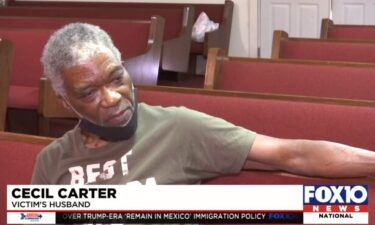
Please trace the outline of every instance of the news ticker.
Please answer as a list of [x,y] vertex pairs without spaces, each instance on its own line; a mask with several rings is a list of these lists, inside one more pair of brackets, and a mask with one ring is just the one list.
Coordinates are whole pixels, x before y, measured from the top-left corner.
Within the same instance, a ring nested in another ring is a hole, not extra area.
[[47,224],[53,223],[58,224],[98,224],[161,224],[165,223],[182,224],[202,224],[219,223],[242,224],[246,223],[253,224],[267,224],[271,223],[284,224],[303,224],[303,212],[247,212],[222,211],[212,212],[205,211],[195,212],[189,212],[165,211],[163,212],[67,212],[69,213],[62,212],[50,213],[52,212],[40,213],[32,212],[20,214],[21,213],[8,213],[8,224],[12,224],[15,221],[19,220],[20,216],[34,224],[43,224],[39,222]]
[[72,223],[80,224],[91,223],[237,223],[262,224],[266,223],[291,224],[368,224],[368,185],[151,185],[74,185],[7,185],[7,224],[49,224]]

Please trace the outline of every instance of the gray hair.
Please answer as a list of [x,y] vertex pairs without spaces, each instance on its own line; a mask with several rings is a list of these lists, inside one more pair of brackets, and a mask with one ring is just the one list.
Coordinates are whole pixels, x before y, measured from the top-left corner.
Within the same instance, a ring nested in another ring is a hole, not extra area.
[[107,53],[120,63],[121,61],[121,55],[118,49],[114,45],[109,35],[97,26],[85,23],[72,23],[63,27],[52,34],[44,48],[41,60],[44,70],[44,75],[51,80],[52,86],[56,93],[63,94],[65,93],[63,78],[64,69],[78,65],[94,55],[98,53]]

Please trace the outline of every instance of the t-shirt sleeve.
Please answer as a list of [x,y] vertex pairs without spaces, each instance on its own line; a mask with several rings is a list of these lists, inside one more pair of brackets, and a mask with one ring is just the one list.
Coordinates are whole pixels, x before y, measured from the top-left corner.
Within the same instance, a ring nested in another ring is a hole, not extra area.
[[44,160],[41,159],[43,154],[39,153],[36,160],[32,176],[31,183],[32,184],[48,184],[48,182],[46,176],[46,171],[42,168],[44,168]]
[[45,147],[37,156],[33,171],[31,182],[31,184],[52,184],[51,181],[51,176],[54,176],[55,168],[56,163],[58,159],[52,154],[56,147],[56,140]]
[[184,138],[185,143],[185,149],[182,155],[186,174],[194,175],[194,173],[198,173],[205,178],[210,178],[220,175],[237,173],[241,171],[246,160],[247,156],[256,137],[256,133],[228,122],[220,118],[215,117],[199,112],[182,107],[180,106],[178,116],[178,123],[181,131],[180,135]]

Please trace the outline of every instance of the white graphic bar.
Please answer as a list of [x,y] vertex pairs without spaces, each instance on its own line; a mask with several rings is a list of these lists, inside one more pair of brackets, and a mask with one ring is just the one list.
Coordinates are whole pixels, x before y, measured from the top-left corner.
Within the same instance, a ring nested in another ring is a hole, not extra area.
[[55,224],[56,220],[55,219],[55,213],[53,212],[37,212],[39,213],[31,212],[8,212],[7,215],[7,224]]
[[303,185],[157,185],[153,186],[143,185],[107,185],[103,186],[99,185],[78,185],[74,186],[70,185],[8,185],[7,198],[7,210],[58,210],[71,211],[94,210],[209,210],[295,210],[303,210]]
[[323,212],[325,213],[304,213],[303,216],[304,220],[304,224],[368,224],[368,213],[363,212],[359,213],[350,213],[352,212],[345,213],[339,212],[341,213],[329,213]]

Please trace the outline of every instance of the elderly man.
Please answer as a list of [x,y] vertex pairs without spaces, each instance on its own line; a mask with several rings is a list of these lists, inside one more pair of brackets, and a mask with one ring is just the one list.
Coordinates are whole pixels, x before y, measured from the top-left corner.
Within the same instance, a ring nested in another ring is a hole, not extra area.
[[55,32],[45,46],[42,59],[45,74],[51,81],[55,91],[66,107],[74,111],[80,118],[79,125],[48,146],[39,154],[32,181],[35,184],[126,184],[132,182],[147,184],[192,184],[204,179],[226,174],[238,173],[242,168],[261,169],[276,169],[309,176],[332,177],[375,176],[375,152],[326,141],[319,141],[280,139],[259,134],[231,124],[221,119],[181,107],[170,107],[166,108],[138,103],[136,91],[126,70],[122,65],[121,56],[108,34],[96,26],[80,23],[74,23],[66,26]]

